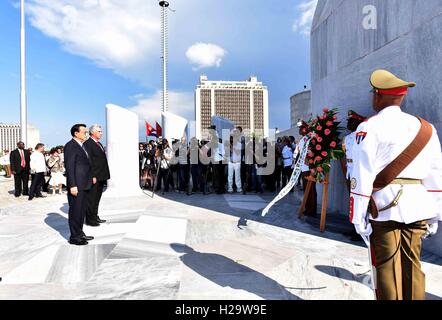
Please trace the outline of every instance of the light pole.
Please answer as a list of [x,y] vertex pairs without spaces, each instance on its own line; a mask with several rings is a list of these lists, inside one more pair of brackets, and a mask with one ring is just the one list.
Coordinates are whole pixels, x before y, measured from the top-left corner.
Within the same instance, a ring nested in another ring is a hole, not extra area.
[[21,139],[28,148],[27,141],[28,143],[27,130],[27,116],[26,93],[26,63],[25,58],[26,60],[25,47],[25,0],[21,0],[21,18],[20,41],[20,76],[21,83],[20,90],[20,121],[21,135]]
[[[168,99],[167,76],[168,51],[168,15],[167,10],[169,6],[169,1],[160,1],[159,4],[162,9],[161,14],[161,24],[162,46],[162,78],[163,82],[162,103],[162,112],[168,112]],[[163,138],[165,135],[165,125],[162,120]]]

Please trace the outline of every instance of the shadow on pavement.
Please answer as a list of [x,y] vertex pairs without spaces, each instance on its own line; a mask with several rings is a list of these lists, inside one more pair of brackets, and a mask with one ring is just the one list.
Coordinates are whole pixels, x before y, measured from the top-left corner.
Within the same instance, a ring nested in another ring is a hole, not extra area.
[[[301,298],[291,293],[274,280],[257,271],[238,263],[231,259],[218,254],[199,252],[188,246],[180,244],[171,244],[171,246],[177,253],[185,253],[180,258],[185,265],[200,275],[221,287],[229,287],[233,289],[242,290],[252,293],[264,299],[276,299],[301,300]],[[250,279],[252,275],[253,281]]]
[[49,213],[45,219],[45,223],[56,231],[67,240],[69,239],[70,230],[69,229],[68,220],[64,217],[58,213]]

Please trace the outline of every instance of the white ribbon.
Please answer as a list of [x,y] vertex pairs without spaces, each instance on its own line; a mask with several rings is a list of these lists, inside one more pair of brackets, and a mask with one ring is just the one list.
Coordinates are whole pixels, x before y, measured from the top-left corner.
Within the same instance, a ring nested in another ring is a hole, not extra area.
[[302,166],[305,162],[305,161],[308,151],[309,144],[313,137],[310,137],[309,139],[303,147],[297,162],[296,162],[294,170],[290,179],[288,183],[280,192],[267,206],[262,212],[262,216],[265,216],[273,205],[280,200],[286,196],[295,185],[297,182],[302,172]]

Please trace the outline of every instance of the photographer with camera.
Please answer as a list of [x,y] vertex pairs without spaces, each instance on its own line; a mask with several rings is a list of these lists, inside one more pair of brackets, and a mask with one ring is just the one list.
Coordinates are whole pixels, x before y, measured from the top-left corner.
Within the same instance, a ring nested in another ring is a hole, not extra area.
[[159,143],[155,154],[157,162],[159,166],[159,170],[157,178],[157,182],[156,191],[160,191],[162,182],[163,180],[164,186],[164,192],[169,192],[169,185],[171,185],[173,189],[175,189],[171,170],[170,169],[170,162],[173,157],[173,151],[169,144],[168,139],[162,139]]

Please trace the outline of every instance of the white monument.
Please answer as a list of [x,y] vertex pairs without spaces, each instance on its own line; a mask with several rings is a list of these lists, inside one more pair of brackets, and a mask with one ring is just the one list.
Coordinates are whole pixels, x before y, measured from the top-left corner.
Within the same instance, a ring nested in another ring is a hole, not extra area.
[[185,118],[179,116],[173,113],[167,111],[161,113],[164,133],[164,137],[171,143],[173,139],[181,139],[185,134],[185,132],[188,122]]
[[108,182],[108,186],[104,195],[106,197],[124,197],[137,196],[142,194],[139,183],[138,147],[139,139],[139,119],[138,115],[124,108],[111,104],[106,104],[106,118],[107,150],[107,154],[111,176],[111,178]]

